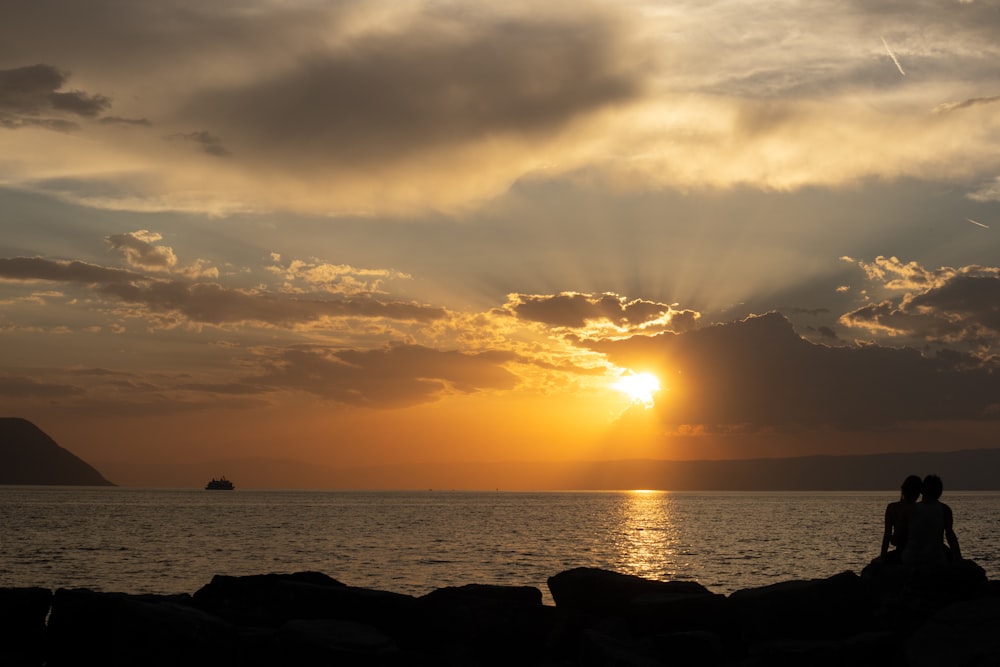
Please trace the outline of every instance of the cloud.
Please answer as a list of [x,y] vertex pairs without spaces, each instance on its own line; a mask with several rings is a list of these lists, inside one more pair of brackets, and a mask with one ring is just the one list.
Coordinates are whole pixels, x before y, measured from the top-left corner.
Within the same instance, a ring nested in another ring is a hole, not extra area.
[[351,405],[378,408],[397,408],[435,401],[449,392],[470,393],[489,390],[509,390],[516,386],[517,378],[502,365],[516,359],[512,353],[494,352],[471,353],[452,350],[437,350],[417,345],[395,344],[379,349],[365,350],[301,347],[284,350],[279,359],[268,363],[269,369],[265,374],[246,378],[248,383],[307,392],[323,398]]
[[383,282],[394,279],[410,280],[411,276],[391,269],[361,268],[345,264],[333,264],[314,258],[307,260],[292,260],[282,265],[280,255],[273,253],[272,258],[275,263],[267,267],[268,271],[284,279],[283,290],[287,292],[299,293],[318,290],[340,294],[380,293]]
[[201,151],[207,154],[217,157],[226,157],[230,156],[230,152],[224,147],[220,138],[206,131],[196,131],[184,133],[175,133],[166,138],[171,141],[182,141],[191,142],[198,145]]
[[236,136],[242,149],[300,167],[302,163],[359,166],[392,163],[410,156],[512,135],[527,138],[558,131],[577,116],[635,98],[639,92],[638,79],[615,57],[618,37],[614,20],[599,24],[591,11],[576,16],[541,13],[537,16],[490,16],[484,11],[477,21],[458,21],[456,16],[426,14],[399,27],[348,37],[326,52],[312,54],[280,72],[223,89],[204,91],[191,99],[181,115]]
[[114,116],[106,116],[99,119],[99,123],[103,125],[134,126],[148,127],[153,124],[146,118],[125,118]]
[[111,248],[122,251],[127,263],[131,266],[154,271],[168,271],[177,265],[177,258],[172,248],[165,246],[159,246],[154,243],[162,239],[162,235],[144,230],[108,236],[106,240]]
[[[980,184],[997,173],[995,103],[988,93],[995,85],[997,19],[986,4],[920,3],[920,12],[878,3],[849,3],[834,15],[811,5],[779,3],[764,9],[741,2],[611,3],[507,3],[470,7],[465,3],[250,3],[237,7],[195,6],[180,0],[165,0],[155,6],[96,0],[83,9],[68,0],[37,0],[8,18],[5,52],[70,68],[88,90],[115,90],[115,113],[79,127],[88,143],[13,131],[0,136],[5,183],[93,206],[122,210],[174,210],[218,213],[290,210],[327,215],[410,215],[432,211],[463,212],[501,195],[524,180],[575,178],[597,185],[634,190],[841,187],[871,179],[940,178],[988,198]],[[107,97],[60,90],[66,79],[51,65],[33,66],[31,104],[6,97],[8,119],[64,130],[107,112]],[[905,83],[887,61],[879,35],[905,51],[908,76]],[[54,189],[58,180],[89,184],[102,192]],[[948,99],[966,100],[941,107],[961,113],[932,112]]]
[[[541,323],[555,328],[578,329],[581,336],[594,335],[601,337],[615,333],[622,335],[640,331],[663,330],[682,331],[694,326],[701,314],[690,310],[675,310],[673,306],[640,299],[629,300],[625,297],[611,293],[594,295],[571,292],[565,292],[555,295],[535,295],[511,294],[502,309],[523,320]],[[614,329],[601,334],[600,330],[607,327]]]
[[1,375],[0,380],[0,396],[6,396],[12,398],[44,398],[48,399],[61,398],[80,395],[85,392],[80,388],[70,385],[42,382],[29,377],[8,375]]
[[[936,272],[927,270],[915,261],[904,263],[895,257],[877,256],[873,262],[856,261],[857,265],[863,269],[869,280],[880,283],[886,288],[892,290],[903,290],[926,289],[939,283],[954,272],[949,269],[942,269]],[[843,261],[856,262],[848,257],[843,257]]]
[[65,118],[92,118],[111,106],[110,100],[102,95],[89,95],[81,91],[60,92],[69,75],[48,64],[37,64],[30,66],[0,70],[0,126],[10,129],[16,129],[27,126],[37,126],[60,130],[74,129],[76,124]]
[[987,183],[982,185],[968,194],[969,198],[978,202],[989,202],[1000,201],[1000,176]]
[[191,279],[206,278],[218,278],[219,274],[218,269],[210,265],[207,260],[199,259],[189,265],[179,267],[177,257],[172,247],[156,244],[163,239],[161,234],[147,230],[138,231],[106,236],[106,243],[113,249],[121,251],[126,261],[130,266],[148,271],[176,273]]
[[922,341],[947,345],[966,344],[972,346],[980,355],[993,356],[1000,344],[1000,268],[973,265],[956,269],[944,267],[930,272],[915,262],[904,264],[895,258],[878,257],[872,264],[859,262],[872,281],[881,281],[883,287],[904,293],[893,298],[866,305],[841,316],[840,323],[846,326],[863,329],[871,333],[910,337]]
[[106,284],[125,283],[146,278],[142,274],[122,269],[111,268],[79,261],[69,261],[51,260],[39,257],[16,257],[14,258],[0,258],[0,279],[20,281],[46,281],[91,284],[101,283]]
[[[411,211],[413,207],[453,208],[494,196],[543,163],[575,125],[641,97],[651,58],[637,53],[623,23],[628,12],[593,4],[541,9],[518,4],[497,6],[367,4],[363,7],[323,5],[288,8],[266,2],[238,10],[198,8],[169,0],[152,16],[146,8],[97,1],[85,15],[58,0],[49,0],[20,14],[11,32],[46,25],[45,15],[69,17],[88,29],[72,30],[58,23],[40,36],[47,48],[23,39],[8,48],[23,52],[49,51],[110,89],[120,90],[114,115],[99,124],[107,128],[150,121],[170,143],[189,143],[208,155],[227,158],[225,167],[197,163],[192,156],[155,146],[145,132],[96,131],[87,156],[65,145],[56,146],[64,177],[83,182],[112,168],[124,177],[123,162],[135,173],[148,172],[140,193],[118,199],[118,207],[137,208],[142,201],[183,203],[200,194],[205,208],[221,199],[238,201],[236,211],[292,207],[311,212]],[[39,164],[20,159],[18,186],[44,190]],[[114,197],[90,198],[71,192],[63,194],[94,205],[114,207]],[[105,39],[131,54],[126,62],[106,48]]]
[[444,317],[445,311],[440,308],[410,303],[378,300],[359,296],[334,300],[297,298],[278,296],[265,292],[234,289],[217,283],[158,279],[131,271],[102,267],[81,262],[67,262],[36,258],[0,258],[0,279],[23,281],[41,280],[92,285],[96,294],[144,307],[151,313],[177,315],[192,323],[220,325],[249,322],[284,327],[317,322],[325,318],[378,318],[425,322]]
[[656,369],[665,391],[655,409],[663,420],[674,427],[697,426],[708,430],[786,428],[838,428],[885,427],[900,423],[953,419],[997,419],[996,409],[1000,401],[1000,376],[981,366],[977,359],[954,353],[929,357],[912,348],[897,349],[871,345],[833,347],[814,344],[797,335],[786,317],[773,313],[732,323],[711,326],[679,334],[664,333],[653,337],[637,336],[626,340],[593,342],[588,347],[606,354],[612,362],[624,367]]
[[1000,96],[992,96],[990,97],[983,97],[967,99],[961,102],[942,103],[935,108],[935,112],[942,113],[950,112],[968,108],[979,105],[983,105],[994,104],[1000,102]]

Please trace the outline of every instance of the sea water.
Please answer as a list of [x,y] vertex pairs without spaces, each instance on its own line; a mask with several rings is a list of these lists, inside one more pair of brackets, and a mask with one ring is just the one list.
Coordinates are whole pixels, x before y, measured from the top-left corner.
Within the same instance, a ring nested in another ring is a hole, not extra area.
[[[162,489],[0,486],[0,587],[88,588],[129,593],[194,593],[216,574],[241,575],[318,570],[348,585],[419,595],[440,587],[474,583],[535,586],[550,604],[547,577],[577,566],[597,567],[659,580],[694,580],[720,594],[785,580],[827,577],[846,570],[858,572],[879,552],[884,506],[898,497],[894,492],[439,492],[218,491]],[[946,492],[964,556],[978,562],[992,579],[1000,575],[1000,493]]]

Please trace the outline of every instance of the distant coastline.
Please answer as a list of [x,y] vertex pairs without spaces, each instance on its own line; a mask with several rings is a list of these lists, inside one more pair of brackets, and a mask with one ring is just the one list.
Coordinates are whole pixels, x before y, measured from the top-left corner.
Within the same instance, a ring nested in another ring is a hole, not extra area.
[[[938,474],[944,479],[947,491],[1000,491],[1000,448],[936,452],[886,453],[859,455],[814,455],[798,457],[718,460],[679,460],[633,459],[580,461],[434,462],[342,468],[323,467],[310,462],[284,459],[239,459],[142,465],[105,462],[99,465],[126,486],[173,488],[204,488],[204,469],[227,470],[246,489],[414,490],[429,489],[480,490],[602,490],[645,489],[679,491],[884,491],[897,489],[901,479],[908,474]],[[31,422],[20,418],[0,418],[0,485],[48,485],[115,486],[97,468],[63,448]]]
[[[207,468],[227,471],[245,489],[418,490],[422,489],[534,491],[649,489],[683,491],[896,491],[902,478],[911,473],[940,475],[945,481],[946,491],[1000,491],[1000,478],[993,472],[1000,468],[1000,449],[978,449],[950,452],[928,452],[709,461],[678,461],[650,459],[528,462],[524,461],[397,464],[337,469],[289,459],[232,459],[209,461]],[[204,463],[155,464],[145,468],[117,466],[109,462],[100,465],[127,486],[202,488]]]

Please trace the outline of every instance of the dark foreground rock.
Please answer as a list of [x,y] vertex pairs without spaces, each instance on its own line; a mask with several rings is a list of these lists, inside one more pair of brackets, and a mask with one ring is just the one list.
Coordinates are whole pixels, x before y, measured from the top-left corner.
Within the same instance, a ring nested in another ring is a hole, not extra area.
[[78,589],[0,588],[0,664],[15,666],[112,665],[269,667],[275,665],[452,665],[456,666],[531,665],[542,667],[601,666],[757,667],[783,665],[922,667],[1000,665],[1000,588],[974,562],[966,561],[929,574],[874,564],[860,574],[845,572],[823,579],[792,581],[719,595],[694,582],[660,582],[594,568],[578,568],[556,574],[547,581],[555,606],[544,605],[538,588],[476,584],[438,589],[420,597],[348,586],[318,572],[236,577],[218,576],[192,595],[135,595]]

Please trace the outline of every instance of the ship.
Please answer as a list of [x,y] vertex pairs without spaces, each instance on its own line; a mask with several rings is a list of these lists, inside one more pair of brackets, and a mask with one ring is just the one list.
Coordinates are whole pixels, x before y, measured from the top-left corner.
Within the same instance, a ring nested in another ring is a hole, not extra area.
[[205,488],[207,490],[232,490],[235,488],[232,482],[224,476],[218,479],[212,478]]

